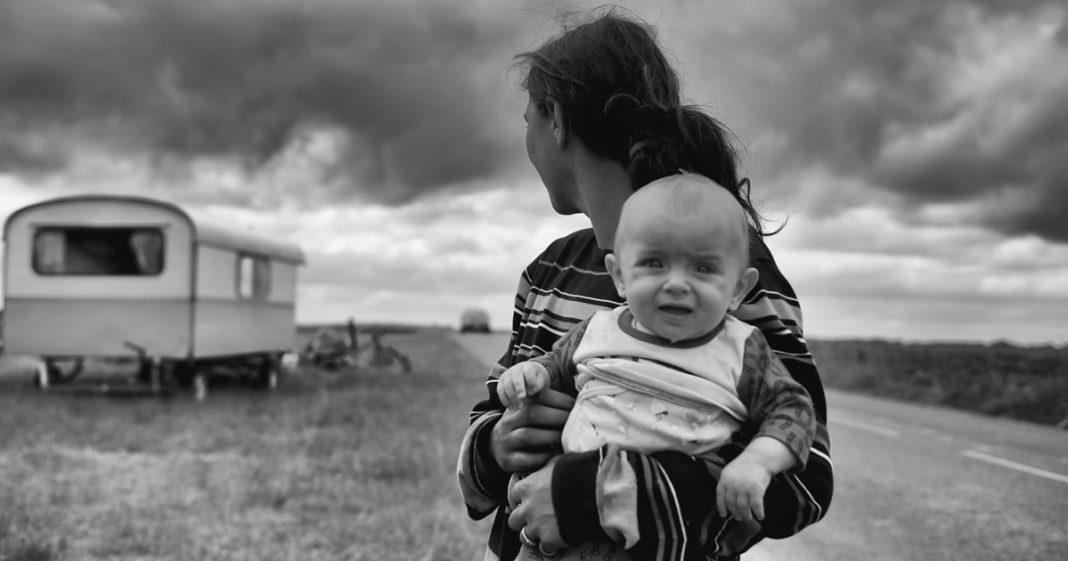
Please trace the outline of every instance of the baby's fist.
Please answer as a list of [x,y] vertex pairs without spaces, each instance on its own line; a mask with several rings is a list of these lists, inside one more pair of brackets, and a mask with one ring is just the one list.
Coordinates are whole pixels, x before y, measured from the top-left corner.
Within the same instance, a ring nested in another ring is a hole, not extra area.
[[542,365],[532,362],[522,362],[511,367],[502,374],[498,382],[497,389],[498,396],[505,407],[509,408],[521,406],[526,399],[537,394],[549,386],[549,373]]
[[726,465],[722,471],[716,493],[717,508],[720,515],[725,517],[729,514],[741,521],[764,520],[764,510],[763,499],[772,475],[769,469],[760,463],[745,461],[741,457]]

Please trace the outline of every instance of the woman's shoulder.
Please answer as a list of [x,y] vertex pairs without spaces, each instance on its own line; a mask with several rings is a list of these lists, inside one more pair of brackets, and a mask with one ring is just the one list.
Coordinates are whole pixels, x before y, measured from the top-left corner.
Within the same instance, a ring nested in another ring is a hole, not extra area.
[[598,246],[592,228],[573,232],[550,243],[547,247],[528,267],[525,273],[529,289],[543,293],[550,292],[565,294],[572,300],[581,300],[596,307],[613,307],[621,302],[611,278],[605,267],[605,251]]

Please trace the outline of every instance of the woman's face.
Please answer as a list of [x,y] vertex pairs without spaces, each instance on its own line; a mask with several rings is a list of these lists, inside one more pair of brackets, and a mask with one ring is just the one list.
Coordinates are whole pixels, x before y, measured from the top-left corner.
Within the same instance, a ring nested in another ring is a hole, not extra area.
[[552,205],[555,211],[561,214],[574,214],[583,212],[578,202],[579,198],[576,194],[575,183],[569,170],[564,153],[557,140],[557,124],[552,113],[540,110],[534,100],[529,100],[523,117],[526,122],[526,146],[528,157],[538,173],[547,190]]

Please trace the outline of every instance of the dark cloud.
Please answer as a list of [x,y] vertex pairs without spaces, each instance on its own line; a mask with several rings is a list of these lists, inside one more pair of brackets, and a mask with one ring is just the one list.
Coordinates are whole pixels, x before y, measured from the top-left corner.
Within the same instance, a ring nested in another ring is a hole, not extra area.
[[[531,9],[502,3],[453,1],[321,0],[313,3],[282,0],[217,0],[194,2],[163,0],[0,0],[0,171],[41,175],[63,170],[87,143],[122,157],[141,156],[170,176],[179,175],[183,163],[206,157],[236,162],[253,174],[293,153],[308,153],[324,176],[298,196],[316,203],[356,195],[387,203],[402,203],[444,186],[529,171],[521,145],[521,102],[509,87],[507,71],[512,55],[558,29],[535,10],[555,11],[550,2]],[[1068,243],[1068,112],[1062,108],[1068,96],[1068,13],[1058,0],[977,0],[950,2],[923,0],[815,0],[803,3],[781,0],[777,4],[677,2],[667,9],[654,2],[634,2],[635,13],[660,27],[665,47],[694,61],[682,67],[691,94],[695,80],[731,108],[719,116],[731,125],[744,124],[743,136],[770,135],[777,140],[758,155],[780,185],[808,166],[898,195],[907,210],[930,202],[987,204],[992,210],[973,214],[983,225],[1010,233],[1030,233]],[[1035,60],[989,65],[993,57],[1026,39],[1043,48]],[[256,204],[276,199],[230,189],[225,196]],[[324,132],[340,140],[325,156],[313,147]]]
[[[76,149],[70,138],[79,138],[122,154],[139,154],[162,160],[204,157],[233,159],[252,172],[322,128],[343,133],[339,159],[323,164],[331,175],[322,181],[340,194],[357,190],[378,201],[403,202],[438,186],[494,174],[522,154],[516,128],[502,125],[500,98],[518,30],[492,6],[437,2],[323,2],[249,1],[175,2],[167,0],[121,0],[70,2],[63,0],[0,0],[0,124],[0,167],[17,171],[48,169],[47,163],[63,160],[62,151]],[[40,138],[38,131],[48,131],[54,145],[52,158],[40,163],[25,138]]]
[[61,170],[65,167],[66,160],[61,154],[42,146],[36,146],[30,142],[17,142],[12,138],[0,134],[0,173],[9,170],[16,171],[24,175],[34,176],[45,175]]
[[[1068,210],[1068,114],[1063,107],[1068,95],[1068,44],[1064,41],[1068,10],[1058,1],[974,1],[962,2],[825,0],[787,6],[773,17],[757,18],[741,27],[722,21],[718,30],[699,42],[718,57],[700,62],[700,68],[713,78],[712,92],[725,91],[737,98],[736,106],[753,129],[750,134],[777,133],[781,149],[763,155],[777,179],[788,178],[804,167],[825,167],[835,175],[860,178],[877,188],[897,193],[908,206],[937,202],[1018,200],[1011,208],[982,215],[984,224],[1010,233],[1029,233],[1068,243],[1068,221],[1057,218]],[[1024,38],[1042,46],[1046,51],[1033,53],[1034,59],[996,65],[995,58],[1019,54],[1010,52]],[[726,115],[727,123],[743,119]]]

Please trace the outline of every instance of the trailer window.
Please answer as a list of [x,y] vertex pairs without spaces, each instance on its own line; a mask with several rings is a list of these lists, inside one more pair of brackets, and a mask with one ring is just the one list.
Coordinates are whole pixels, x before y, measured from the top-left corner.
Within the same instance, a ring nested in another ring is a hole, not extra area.
[[271,276],[269,259],[263,257],[243,255],[239,259],[238,265],[237,284],[238,294],[241,298],[252,299],[266,299],[270,292],[270,284]]
[[75,275],[130,276],[157,275],[162,272],[164,263],[164,242],[162,230],[158,228],[72,228],[44,227],[35,232],[32,261],[34,270],[41,275]]

